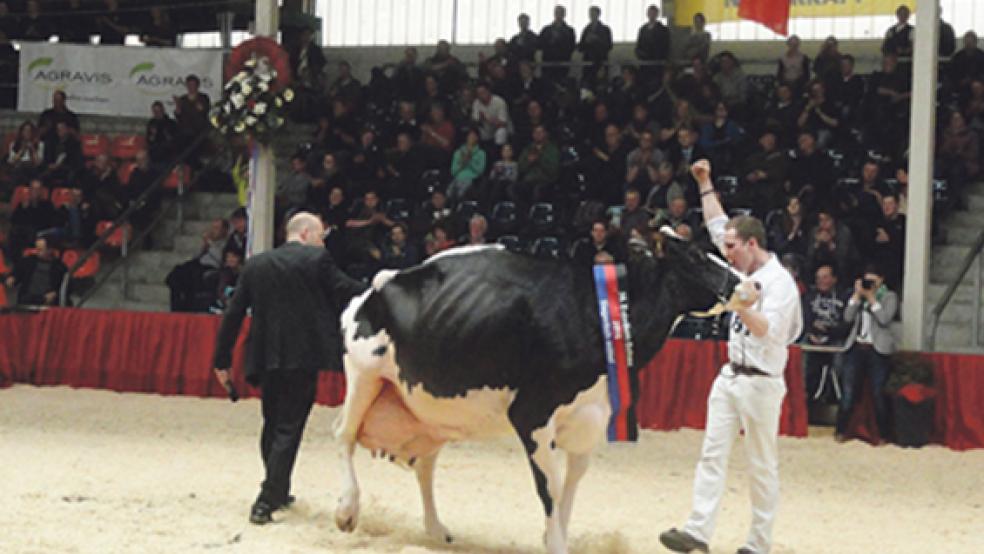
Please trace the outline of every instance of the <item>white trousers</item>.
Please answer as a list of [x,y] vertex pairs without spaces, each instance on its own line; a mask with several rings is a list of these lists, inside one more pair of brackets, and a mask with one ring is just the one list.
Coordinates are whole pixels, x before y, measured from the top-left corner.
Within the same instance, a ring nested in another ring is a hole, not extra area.
[[786,391],[784,380],[780,377],[750,376],[742,375],[730,376],[730,369],[726,368],[715,380],[708,401],[707,421],[701,456],[696,468],[693,495],[693,510],[683,530],[705,543],[709,543],[714,531],[721,498],[725,488],[727,464],[732,445],[740,430],[744,430],[746,451],[749,463],[752,522],[745,546],[760,554],[767,554],[770,550],[773,523],[779,500],[778,443],[777,438],[782,401]]

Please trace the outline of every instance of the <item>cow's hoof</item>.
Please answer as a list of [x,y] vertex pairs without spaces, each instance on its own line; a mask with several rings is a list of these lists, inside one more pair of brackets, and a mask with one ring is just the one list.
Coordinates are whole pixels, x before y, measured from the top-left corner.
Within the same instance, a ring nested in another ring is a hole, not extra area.
[[454,538],[446,527],[438,521],[425,523],[425,530],[427,535],[433,540],[444,543],[453,543]]
[[340,500],[335,512],[335,523],[339,530],[345,532],[352,532],[357,528],[359,511],[358,501],[350,501]]

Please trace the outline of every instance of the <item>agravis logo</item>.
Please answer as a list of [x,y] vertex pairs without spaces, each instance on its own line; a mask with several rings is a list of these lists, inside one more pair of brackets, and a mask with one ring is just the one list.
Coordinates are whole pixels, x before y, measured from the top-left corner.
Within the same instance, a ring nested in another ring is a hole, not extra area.
[[[185,84],[186,75],[171,75],[156,73],[154,71],[156,63],[147,61],[134,65],[129,72],[129,76],[132,82],[140,88],[159,93],[159,89],[184,88]],[[203,88],[211,87],[211,78],[204,76],[201,84]]]

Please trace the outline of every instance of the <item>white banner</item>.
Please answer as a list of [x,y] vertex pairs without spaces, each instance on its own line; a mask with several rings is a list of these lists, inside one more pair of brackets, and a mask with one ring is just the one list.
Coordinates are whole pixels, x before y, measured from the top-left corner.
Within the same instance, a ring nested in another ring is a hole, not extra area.
[[69,109],[78,113],[125,116],[150,117],[152,102],[163,101],[169,113],[174,111],[174,97],[186,94],[185,79],[190,74],[197,75],[201,83],[200,90],[208,95],[213,102],[220,97],[222,82],[222,52],[218,50],[132,47],[116,46],[88,46],[22,42],[20,53],[20,77],[18,89],[18,111],[39,112],[51,106],[51,96],[56,89],[67,93]]

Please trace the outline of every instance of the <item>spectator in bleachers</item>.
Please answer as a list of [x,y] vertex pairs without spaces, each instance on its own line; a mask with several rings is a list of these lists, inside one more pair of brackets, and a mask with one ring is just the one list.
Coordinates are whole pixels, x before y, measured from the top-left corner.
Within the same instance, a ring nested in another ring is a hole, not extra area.
[[411,236],[415,238],[421,237],[430,232],[436,224],[449,221],[452,215],[452,211],[448,205],[447,198],[443,189],[435,188],[432,192],[429,200],[422,205],[420,209],[416,211],[412,219]]
[[854,72],[855,66],[855,58],[849,54],[841,55],[839,78],[828,92],[832,100],[840,106],[844,121],[850,126],[858,120],[860,107],[866,93],[864,80]]
[[288,46],[288,50],[294,82],[300,92],[307,96],[311,105],[306,107],[313,108],[313,104],[317,102],[316,98],[323,86],[323,73],[326,60],[321,49],[313,40],[313,29],[304,26],[297,35],[294,43]]
[[523,59],[518,65],[518,72],[511,86],[508,100],[511,113],[517,116],[522,114],[532,101],[545,102],[549,96],[546,83],[535,76],[532,62]]
[[232,252],[238,254],[241,258],[245,257],[247,244],[247,216],[245,207],[240,207],[233,211],[229,218],[230,230],[223,249],[224,258],[227,253]]
[[459,89],[461,83],[467,79],[467,71],[462,62],[451,53],[451,44],[445,40],[440,40],[433,55],[425,61],[425,68],[437,78],[442,92],[448,94]]
[[633,230],[642,230],[647,227],[652,215],[643,205],[641,191],[635,188],[629,187],[624,194],[624,201],[621,212],[619,226],[623,234],[627,234]]
[[[822,265],[816,269],[814,285],[803,295],[802,302],[803,325],[804,333],[803,342],[808,345],[829,347],[842,345],[850,328],[844,321],[844,312],[849,296],[849,292],[838,287],[837,277],[831,265]],[[839,373],[841,355],[833,353],[804,351],[802,363],[808,401],[812,401],[821,384],[823,367],[827,366],[832,374]]]
[[575,243],[572,249],[572,258],[575,264],[584,267],[591,267],[596,264],[605,263],[621,263],[625,261],[625,255],[621,248],[614,230],[610,228],[605,220],[597,220],[592,222],[588,236],[579,238]]
[[[208,95],[200,91],[200,79],[195,74],[190,74],[185,78],[186,94],[179,97],[174,97],[175,106],[174,113],[177,125],[178,137],[182,144],[190,145],[202,134],[209,132],[211,127],[208,119],[208,115],[211,104]],[[188,160],[193,167],[199,164],[198,158],[206,148],[200,147]]]
[[887,285],[891,288],[898,289],[902,286],[905,246],[905,215],[899,213],[898,208],[899,203],[897,195],[893,193],[888,193],[881,198],[881,216],[875,228],[871,261],[879,267]]
[[950,115],[939,146],[937,150],[936,166],[939,174],[948,180],[952,190],[957,197],[957,205],[961,207],[965,206],[964,191],[965,187],[979,176],[981,167],[980,156],[980,143],[978,134],[967,125],[963,115],[958,111],[953,111]]
[[696,127],[697,121],[693,110],[689,101],[680,97],[675,103],[670,124],[663,127],[660,131],[658,141],[661,148],[666,148],[670,147],[677,142],[679,130],[686,128],[688,129]]
[[377,143],[375,130],[366,128],[361,131],[359,144],[353,152],[348,171],[354,184],[358,187],[364,187],[384,179],[386,175],[386,162],[384,152]]
[[984,79],[976,78],[972,80],[967,88],[967,92],[960,102],[960,110],[969,126],[973,129],[979,132],[984,131]]
[[780,212],[773,211],[767,219],[768,243],[771,249],[780,254],[792,253],[804,256],[807,249],[806,229],[808,225],[806,216],[803,211],[803,207],[798,196],[793,195],[787,198],[784,206]]
[[655,183],[648,193],[645,203],[646,208],[654,212],[668,208],[671,199],[684,196],[684,188],[677,180],[675,176],[672,163],[668,160],[664,160],[658,165]]
[[165,282],[170,289],[171,312],[201,312],[208,311],[209,307],[215,300],[219,277],[219,271],[224,263],[224,251],[230,223],[223,218],[216,218],[202,236],[202,243],[199,253],[191,259],[174,267],[166,277]]
[[808,131],[816,137],[817,148],[824,149],[830,147],[840,126],[840,119],[838,107],[827,97],[826,87],[822,81],[815,81],[809,87],[808,100],[798,118],[797,123],[799,129]]
[[425,258],[429,257],[456,246],[456,242],[448,236],[447,223],[442,221],[435,224],[432,229],[427,235],[424,240]]
[[631,117],[634,106],[646,102],[646,94],[638,82],[638,69],[632,65],[622,65],[621,80],[615,79],[608,95],[609,102],[612,108],[614,118],[621,124],[627,123]]
[[347,151],[354,149],[358,143],[358,137],[360,125],[354,109],[354,105],[347,100],[342,98],[335,98],[330,102],[331,110],[332,125],[333,131],[342,144],[341,148]]
[[40,179],[36,178],[29,182],[29,198],[14,209],[11,216],[11,234],[10,243],[13,259],[19,258],[22,250],[27,247],[36,235],[55,226],[56,222],[55,210],[52,204],[46,197],[45,190]]
[[966,89],[972,80],[984,78],[984,51],[978,46],[978,35],[971,29],[963,37],[963,48],[954,54],[949,65],[949,80],[954,87],[960,90]]
[[446,106],[450,100],[448,96],[441,91],[439,82],[433,74],[427,74],[424,79],[422,93],[415,103],[418,108],[418,118],[423,119],[428,117],[433,106],[438,105]]
[[730,117],[729,109],[726,103],[722,101],[717,104],[715,108],[713,121],[704,124],[700,131],[698,143],[703,151],[708,155],[714,167],[722,174],[734,172],[741,142],[745,135],[745,130]]
[[227,250],[224,255],[224,262],[218,273],[217,285],[215,296],[215,300],[209,310],[210,313],[223,313],[228,305],[235,291],[242,266],[244,257],[242,253],[232,250]]
[[151,6],[149,12],[149,18],[144,24],[141,30],[140,39],[145,45],[153,47],[175,47],[177,39],[177,32],[171,21],[168,11],[163,6]]
[[450,154],[454,151],[455,137],[455,128],[452,122],[447,118],[445,105],[436,102],[430,108],[428,120],[420,126],[422,139],[422,145],[432,150],[432,157],[446,164]]
[[899,68],[898,57],[894,54],[887,54],[883,57],[882,70],[873,74],[870,79],[868,91],[868,106],[865,111],[868,118],[867,122],[873,145],[882,152],[892,155],[897,154],[908,141],[908,128],[909,102],[911,98],[911,78]]
[[508,42],[509,61],[511,66],[518,67],[520,62],[526,61],[531,63],[535,61],[535,54],[538,48],[539,40],[538,35],[529,29],[530,23],[530,18],[526,13],[522,13],[516,18],[520,30]]
[[686,184],[685,191],[686,195],[693,200],[696,200],[696,184],[690,175],[689,169],[692,164],[698,160],[708,158],[708,154],[701,146],[697,144],[698,134],[694,129],[683,127],[677,133],[677,139],[675,143],[670,145],[666,152],[668,158],[673,165],[675,174],[681,182]]
[[17,305],[41,305],[52,306],[58,304],[58,292],[67,269],[49,246],[46,237],[40,236],[35,241],[36,254],[23,257],[16,265],[12,274],[8,276],[5,283],[8,288],[17,287]]
[[608,73],[605,64],[613,47],[613,43],[611,29],[600,21],[601,9],[593,5],[589,9],[589,22],[582,31],[577,47],[582,54],[583,61],[592,63],[583,67],[582,79],[590,88],[594,88],[595,84],[606,82]]
[[68,0],[63,13],[55,19],[55,31],[58,36],[58,43],[90,44],[90,37],[94,29],[94,21],[91,15],[83,13],[78,13],[84,11],[81,0]]
[[815,79],[821,82],[826,86],[828,90],[837,82],[841,74],[841,60],[843,56],[839,50],[839,44],[836,36],[828,36],[823,43],[819,52],[814,61],[813,67]]
[[837,419],[835,438],[840,442],[844,441],[848,423],[861,387],[861,382],[866,376],[870,381],[870,390],[874,403],[879,434],[883,439],[888,436],[888,408],[883,389],[890,369],[890,356],[897,348],[890,327],[899,306],[898,295],[884,283],[884,278],[877,266],[868,266],[862,277],[854,281],[854,290],[845,310],[845,321],[852,326],[847,342],[848,349],[844,355],[841,383],[842,394]]
[[106,45],[124,45],[126,36],[132,32],[131,28],[124,15],[120,12],[118,0],[104,0],[105,8],[105,12],[100,14],[95,18],[96,26],[100,39],[99,44]]
[[11,178],[15,186],[19,186],[37,175],[40,171],[45,160],[44,151],[44,144],[41,140],[37,129],[31,121],[24,121],[18,129],[16,139],[10,143],[7,155],[7,163],[11,171]]
[[489,175],[484,198],[480,199],[480,203],[490,207],[505,198],[509,190],[514,188],[519,178],[519,166],[515,159],[515,150],[511,144],[506,144],[501,147],[499,159],[494,163]]
[[315,175],[311,181],[311,185],[308,189],[307,205],[316,213],[324,210],[328,200],[328,195],[332,188],[339,187],[347,191],[352,192],[352,186],[336,154],[329,152],[323,155],[320,173]]
[[393,83],[398,99],[415,99],[422,88],[425,75],[424,70],[417,64],[418,56],[418,52],[416,48],[412,47],[407,47],[404,51],[404,58],[398,63],[393,75]]
[[797,291],[801,298],[807,292],[808,288],[801,276],[804,272],[803,267],[803,258],[797,254],[788,253],[782,255],[779,259],[781,264],[789,273],[792,277],[797,288]]
[[584,117],[582,122],[577,128],[577,134],[575,138],[577,142],[579,151],[589,151],[596,148],[603,148],[605,144],[605,129],[612,120],[610,116],[608,104],[603,100],[598,100],[586,108],[590,109],[591,118]]
[[230,228],[229,222],[223,218],[218,218],[213,220],[209,228],[202,236],[202,245],[199,254],[196,258],[199,264],[208,270],[218,270],[222,265],[224,257],[223,256]]
[[387,269],[406,269],[420,262],[420,256],[415,244],[409,240],[408,231],[406,224],[399,222],[392,226],[387,239],[382,250],[382,268]]
[[778,60],[777,80],[779,84],[784,84],[788,85],[795,95],[801,92],[808,81],[810,77],[810,58],[800,51],[800,47],[801,41],[797,35],[792,35],[786,40],[787,50]]
[[313,180],[307,170],[305,155],[296,152],[291,158],[291,172],[281,177],[277,186],[276,195],[276,201],[278,208],[279,219],[301,210],[306,206],[309,192]]
[[79,120],[77,115],[67,107],[67,97],[65,92],[61,90],[56,90],[52,95],[52,107],[45,110],[40,114],[38,125],[38,131],[42,140],[46,143],[46,147],[50,151],[50,146],[58,140],[57,133],[57,123],[64,122],[76,133],[80,130]]
[[693,15],[693,25],[689,29],[681,51],[681,59],[684,63],[688,63],[696,57],[706,62],[708,58],[712,39],[710,33],[705,30],[706,22],[706,18],[703,13],[699,12]]
[[177,136],[177,123],[168,115],[162,102],[156,100],[152,105],[152,118],[147,122],[145,137],[149,155],[152,162],[162,167],[168,163],[175,154],[174,149]]
[[914,27],[908,21],[911,14],[909,8],[904,5],[900,5],[896,11],[897,22],[887,30],[881,48],[881,52],[886,55],[893,54],[900,58],[911,58],[913,54],[914,34]]
[[458,240],[458,245],[482,245],[488,243],[487,233],[488,229],[488,223],[485,217],[480,214],[474,214],[468,221],[468,233]]
[[758,139],[759,148],[746,157],[743,163],[738,164],[740,178],[737,204],[752,209],[752,214],[764,221],[768,213],[774,209],[780,207],[782,185],[786,178],[788,159],[785,153],[778,150],[776,134],[767,130]]
[[58,235],[64,243],[70,246],[80,246],[84,248],[89,246],[95,241],[95,227],[99,220],[104,218],[96,210],[92,203],[83,197],[83,191],[76,187],[72,189],[67,203],[56,210],[56,219],[60,227]]
[[346,138],[352,138],[335,125],[335,121],[328,113],[321,115],[318,119],[318,126],[315,131],[314,138],[315,149],[330,152],[338,151],[346,149],[347,145]]
[[642,134],[648,131],[652,136],[653,140],[660,136],[661,130],[658,122],[653,119],[650,115],[648,107],[645,102],[639,102],[632,107],[632,114],[631,118],[625,127],[624,132],[631,144],[637,145],[640,143]]
[[742,113],[748,100],[749,88],[747,77],[742,70],[737,59],[731,52],[725,51],[718,55],[719,65],[719,70],[713,77],[713,82],[717,88],[721,99],[726,105],[729,111],[734,111],[738,116]]
[[480,51],[478,55],[479,64],[478,73],[479,80],[490,80],[490,71],[497,67],[503,69],[507,75],[510,71],[509,64],[509,49],[508,44],[505,39],[500,37],[495,40],[493,44],[493,56],[487,56],[484,51]]
[[386,167],[388,173],[387,198],[405,198],[417,203],[424,199],[426,193],[420,180],[421,175],[426,168],[422,154],[412,137],[407,133],[400,133],[397,137],[396,146],[389,154],[390,160]]
[[688,202],[682,193],[678,191],[673,191],[667,194],[668,202],[666,208],[658,211],[654,218],[657,223],[657,227],[661,227],[665,225],[675,229],[678,225],[685,224],[692,227],[698,224],[690,215]]
[[765,128],[775,130],[779,146],[783,149],[788,149],[796,146],[798,131],[798,117],[802,112],[799,101],[795,98],[792,86],[787,84],[778,84],[775,97],[766,109],[765,118]]
[[810,211],[820,206],[828,205],[834,185],[834,171],[831,159],[823,152],[818,149],[814,135],[809,132],[801,132],[798,139],[798,148],[792,155],[789,167],[788,178],[784,187],[784,192],[788,195],[798,195]]
[[342,60],[337,63],[338,75],[328,88],[327,92],[329,99],[341,99],[346,101],[351,105],[356,106],[360,106],[362,98],[362,83],[351,74],[351,66],[348,61]]
[[848,281],[854,277],[859,258],[854,238],[849,229],[844,223],[837,221],[832,212],[826,208],[821,208],[817,214],[817,223],[809,232],[806,258],[808,271],[812,273],[822,265],[830,265],[838,270],[838,278],[843,281]]
[[84,160],[80,142],[67,122],[59,121],[56,125],[57,141],[52,144],[49,151],[46,146],[46,152],[50,152],[51,163],[47,165],[41,175],[47,184],[51,186],[62,186],[67,183],[74,182],[84,166]]
[[659,19],[659,8],[655,5],[650,5],[646,11],[647,21],[638,31],[634,53],[637,59],[643,62],[640,70],[641,84],[646,91],[655,91],[663,81],[664,64],[669,60],[671,41],[669,30]]
[[626,162],[626,171],[625,180],[626,186],[633,187],[644,193],[648,193],[649,189],[656,183],[659,164],[666,158],[664,152],[656,147],[654,133],[646,129],[639,136],[638,146],[627,155]]
[[379,245],[388,231],[394,224],[384,213],[380,204],[379,194],[371,190],[364,194],[362,200],[353,207],[349,219],[345,222],[346,258],[350,263],[368,264],[372,265],[381,260],[382,254]]
[[[576,48],[576,38],[575,31],[565,22],[566,8],[561,5],[556,5],[554,9],[554,19],[550,24],[543,27],[540,32],[538,39],[537,47],[541,52],[541,61],[545,64],[565,64],[569,63]],[[570,71],[567,65],[552,65],[542,67],[541,74],[544,79],[555,84],[561,84],[567,77]]]
[[492,93],[487,83],[479,83],[476,89],[476,97],[472,106],[472,120],[478,125],[481,141],[487,144],[494,144],[500,146],[508,142],[512,129],[508,106],[503,98]]
[[345,256],[345,223],[348,218],[350,211],[345,191],[340,187],[333,187],[328,194],[328,203],[320,213],[327,233],[325,240],[325,246],[330,252],[335,261],[343,266],[347,264]]
[[552,190],[559,176],[559,151],[555,143],[550,140],[550,136],[544,125],[540,124],[535,126],[532,131],[532,141],[521,153],[518,162],[520,186],[516,189],[526,204],[531,199],[535,202],[544,201],[552,195]]
[[629,149],[618,126],[614,124],[609,124],[604,128],[605,142],[603,147],[592,149],[591,156],[587,158],[586,162],[590,177],[590,196],[606,205],[616,205],[621,199],[627,173]]
[[72,183],[78,182],[86,197],[92,201],[98,214],[105,219],[114,219],[121,214],[125,207],[125,195],[118,178],[117,173],[107,154],[101,154],[94,159],[89,167],[80,172],[78,178],[68,181]]
[[466,198],[475,180],[481,177],[485,170],[486,164],[486,154],[479,144],[479,136],[477,130],[471,129],[467,132],[465,143],[460,146],[454,153],[451,165],[451,181],[447,189],[448,200],[454,205]]
[[42,13],[41,3],[37,0],[27,0],[26,5],[26,14],[20,18],[20,35],[23,40],[45,42],[54,34],[55,30],[51,22],[49,17]]

